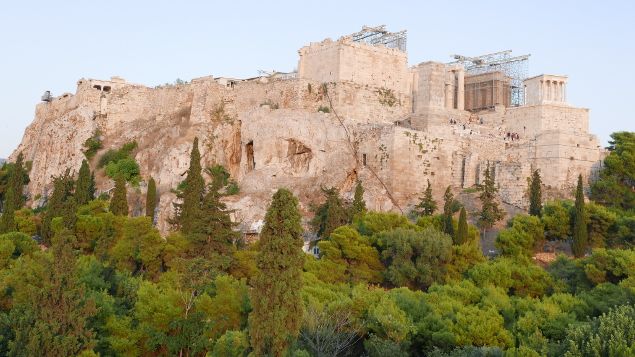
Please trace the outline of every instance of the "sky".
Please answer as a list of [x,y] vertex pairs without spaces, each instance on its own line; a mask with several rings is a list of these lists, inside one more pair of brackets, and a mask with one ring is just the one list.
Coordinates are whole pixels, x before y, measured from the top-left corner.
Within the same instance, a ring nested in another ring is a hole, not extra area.
[[491,1],[485,0],[473,1],[342,1],[185,1],[31,1],[26,0],[3,3],[0,19],[0,157],[7,157],[18,145],[26,128],[33,120],[35,107],[44,91],[49,90],[55,95],[74,91],[79,78],[107,79],[116,74],[131,82],[150,86],[209,75],[237,77],[254,77],[258,70],[291,71],[297,67],[297,50],[305,44],[356,32],[364,25],[386,25],[390,31],[408,30],[409,66],[431,60],[449,63],[451,54],[476,55],[511,49],[515,55],[530,54],[529,76],[545,73],[569,75],[567,95],[571,105],[590,108],[590,131],[598,135],[603,144],[607,143],[610,133],[617,131],[635,131],[635,118],[629,104],[635,102],[631,89],[635,86],[635,1]]

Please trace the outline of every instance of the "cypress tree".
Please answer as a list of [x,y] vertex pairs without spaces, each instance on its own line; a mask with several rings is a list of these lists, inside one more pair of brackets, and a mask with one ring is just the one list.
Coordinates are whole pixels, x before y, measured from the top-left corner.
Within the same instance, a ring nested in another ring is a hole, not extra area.
[[90,192],[94,189],[94,184],[91,182],[93,178],[87,161],[83,160],[81,165],[76,183],[75,194],[74,194],[77,204],[81,206],[87,203],[94,198],[94,192]]
[[259,243],[260,247],[257,260],[258,273],[253,279],[252,284],[253,288],[250,293],[253,309],[249,317],[249,329],[254,355],[259,356],[265,355],[282,356],[293,341],[298,336],[301,325],[303,312],[301,293],[302,280],[301,275],[304,257],[302,250],[303,241],[302,236],[301,218],[298,208],[298,202],[291,192],[285,189],[280,189],[274,194],[272,202],[267,212]]
[[182,202],[175,204],[176,215],[172,222],[185,234],[192,233],[196,218],[200,216],[201,203],[204,195],[205,185],[202,175],[202,170],[200,162],[200,154],[198,146],[198,140],[197,136],[194,140],[190,156],[190,164],[187,172],[187,176],[182,185],[182,190],[176,195]]
[[41,235],[46,242],[50,242],[53,232],[51,228],[51,222],[54,217],[64,217],[64,223],[70,230],[74,225],[75,211],[74,213],[75,200],[72,194],[73,190],[74,182],[70,174],[68,169],[64,174],[53,179],[53,191],[48,201],[47,210],[42,220]]
[[444,194],[443,222],[443,231],[452,237],[454,236],[453,217],[454,196],[451,191],[451,187],[448,185]]
[[497,189],[488,163],[485,173],[484,181],[480,188],[481,192],[480,198],[482,205],[481,213],[479,219],[479,223],[482,229],[486,230],[490,228],[504,217],[504,211],[500,208],[496,199]]
[[585,214],[585,207],[582,178],[582,175],[579,175],[576,191],[575,208],[573,220],[573,238],[572,251],[576,257],[583,257],[586,251],[588,243],[588,235],[587,224]]
[[531,177],[529,190],[530,192],[530,199],[529,214],[531,215],[540,217],[542,212],[542,196],[541,187],[542,183],[540,174],[538,170],[534,170]]
[[17,228],[15,221],[15,211],[20,209],[24,205],[25,201],[23,193],[23,187],[28,178],[26,171],[23,165],[23,155],[20,153],[10,171],[4,195],[2,214],[0,218],[0,233],[15,231]]
[[110,202],[110,210],[114,215],[127,216],[129,211],[127,200],[127,196],[126,183],[125,179],[123,175],[118,175],[115,181],[115,186],[114,190],[113,195]]
[[11,188],[5,193],[5,197],[2,214],[0,218],[0,233],[5,233],[9,232],[16,231],[15,214],[15,205],[14,192]]
[[150,177],[147,188],[146,199],[146,216],[150,217],[153,222],[154,222],[155,209],[157,204],[157,196],[156,183],[154,179]]
[[468,241],[468,229],[467,216],[466,212],[465,207],[462,207],[460,211],[459,219],[458,224],[458,228],[454,243],[458,245],[463,244]]
[[422,216],[429,216],[433,215],[437,208],[437,205],[433,198],[431,185],[429,180],[427,180],[427,186],[424,192],[424,196],[420,198],[420,203],[415,206],[415,214]]
[[358,180],[355,188],[354,197],[351,208],[351,218],[361,214],[364,214],[367,210],[365,202],[363,198],[364,190],[361,181]]

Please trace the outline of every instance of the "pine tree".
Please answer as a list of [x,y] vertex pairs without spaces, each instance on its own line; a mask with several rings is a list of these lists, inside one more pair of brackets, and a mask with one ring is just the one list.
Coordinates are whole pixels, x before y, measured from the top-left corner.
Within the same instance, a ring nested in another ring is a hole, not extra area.
[[75,187],[75,192],[74,196],[78,205],[80,206],[86,204],[94,198],[94,192],[90,192],[94,189],[94,184],[92,183],[93,177],[91,173],[90,168],[87,161],[83,160],[81,165]]
[[367,211],[366,204],[363,198],[364,190],[361,181],[358,180],[355,188],[354,197],[351,208],[351,218],[365,213]]
[[175,225],[185,234],[192,233],[196,218],[200,216],[201,203],[205,192],[205,184],[202,175],[202,170],[200,160],[200,154],[198,146],[198,137],[194,139],[192,150],[190,156],[190,164],[186,178],[182,184],[182,190],[176,195],[182,202],[175,204],[176,214],[172,222]]
[[455,203],[453,194],[449,185],[444,194],[443,222],[443,231],[447,234],[453,237],[454,235],[453,216]]
[[251,298],[253,309],[249,317],[249,329],[254,355],[259,356],[265,355],[282,356],[293,341],[298,336],[301,325],[303,312],[301,293],[302,278],[301,277],[304,255],[301,248],[303,243],[302,236],[301,218],[298,208],[298,202],[291,192],[285,189],[280,189],[274,194],[272,202],[267,212],[263,229],[259,241],[260,249],[257,261],[258,272],[253,280]]
[[199,215],[194,221],[194,225],[190,234],[191,250],[195,255],[200,255],[218,263],[216,267],[223,270],[228,269],[231,262],[231,256],[235,248],[235,243],[241,235],[234,230],[236,224],[232,222],[230,215],[225,204],[220,201],[221,195],[211,184],[208,191],[204,197]]
[[424,192],[424,196],[420,198],[420,203],[415,206],[415,213],[420,216],[429,216],[433,215],[437,208],[437,204],[432,195],[432,190],[431,185],[429,180],[427,180],[427,186]]
[[157,196],[156,183],[154,179],[150,177],[147,188],[146,201],[146,216],[150,217],[154,223],[154,218],[157,201]]
[[349,223],[349,214],[342,201],[336,188],[332,187],[333,188],[322,188],[322,191],[326,197],[326,202],[314,209],[315,215],[311,223],[314,230],[320,237],[328,237],[336,228]]
[[460,212],[458,224],[458,228],[456,236],[454,242],[457,245],[463,244],[467,242],[468,240],[468,229],[467,216],[466,212],[465,207],[462,207]]
[[541,187],[542,183],[540,174],[538,170],[534,170],[532,176],[530,180],[530,185],[529,189],[530,193],[530,199],[529,214],[531,215],[540,217],[542,213],[542,196]]
[[481,192],[480,198],[482,205],[481,213],[479,219],[479,223],[482,229],[486,230],[490,228],[504,217],[504,211],[500,208],[496,199],[497,189],[488,163],[485,173],[484,181],[480,188]]
[[46,262],[48,269],[44,269],[43,277],[40,288],[29,297],[30,310],[34,311],[35,315],[31,325],[28,329],[24,350],[30,351],[31,355],[50,356],[76,356],[83,350],[90,350],[95,346],[94,333],[89,327],[90,321],[97,313],[95,302],[86,296],[84,285],[78,281],[75,256],[73,250],[75,237],[69,229],[62,229],[53,236],[51,248],[53,259]]
[[576,257],[583,257],[586,251],[588,243],[588,233],[587,226],[583,188],[582,175],[579,175],[576,191],[575,208],[573,220],[573,238],[572,251]]
[[73,191],[74,181],[70,175],[69,170],[65,170],[67,171],[62,175],[53,179],[53,191],[48,201],[47,208],[42,221],[41,234],[43,238],[46,242],[49,242],[53,234],[51,223],[54,217],[63,217],[65,226],[70,229],[74,228],[75,218],[75,214],[74,210],[75,206],[75,200],[73,196]]
[[127,199],[126,181],[123,175],[118,175],[115,181],[115,185],[112,197],[110,203],[110,211],[115,215],[128,216],[129,210]]

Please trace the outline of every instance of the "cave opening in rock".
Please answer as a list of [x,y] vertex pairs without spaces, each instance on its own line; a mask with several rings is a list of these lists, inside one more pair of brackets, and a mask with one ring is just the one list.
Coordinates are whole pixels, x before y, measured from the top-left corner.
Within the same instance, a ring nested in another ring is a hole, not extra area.
[[249,141],[246,146],[247,162],[247,172],[251,171],[256,168],[255,167],[254,152],[253,141]]

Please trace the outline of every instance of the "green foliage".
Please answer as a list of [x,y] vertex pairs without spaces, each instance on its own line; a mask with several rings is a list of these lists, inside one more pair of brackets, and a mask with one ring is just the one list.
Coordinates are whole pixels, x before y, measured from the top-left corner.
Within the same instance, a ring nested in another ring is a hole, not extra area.
[[109,208],[111,212],[115,215],[122,216],[128,216],[129,212],[127,197],[126,182],[124,177],[121,175],[115,179],[115,185],[112,197]]
[[302,319],[302,306],[300,294],[303,259],[300,217],[297,199],[287,189],[280,189],[274,195],[270,206],[265,217],[265,223],[261,232],[259,244],[260,250],[257,260],[258,272],[252,282],[251,301],[253,310],[249,317],[249,325],[252,349],[255,355],[271,354],[275,356],[282,356],[288,348],[290,342],[298,336]]
[[381,257],[386,267],[385,280],[395,287],[406,286],[412,288],[425,288],[436,282],[444,282],[448,264],[451,260],[452,248],[452,240],[450,236],[431,228],[427,228],[420,231],[398,228],[393,230],[379,233],[376,238],[376,243],[381,252]]
[[76,201],[79,206],[86,204],[94,198],[95,190],[95,183],[87,161],[82,159],[82,163],[79,171],[77,180],[75,186],[75,191],[74,196]]
[[330,113],[330,108],[327,106],[319,106],[318,110],[316,111],[320,112],[325,113]]
[[311,222],[311,225],[314,231],[321,237],[328,237],[335,229],[348,223],[350,219],[349,210],[344,205],[336,188],[332,187],[333,188],[322,188],[322,191],[326,199],[324,203],[313,208],[315,215]]
[[138,146],[135,140],[134,142],[129,142],[123,145],[121,148],[116,150],[112,149],[109,150],[100,157],[98,164],[98,168],[102,168],[107,166],[110,162],[116,162],[123,159],[129,158],[132,153]]
[[509,226],[506,230],[501,230],[498,235],[496,241],[496,247],[500,250],[503,255],[529,257],[533,256],[534,251],[542,246],[544,239],[544,230],[540,219],[535,216],[521,215],[517,215],[509,222]]
[[101,133],[98,128],[89,139],[88,139],[83,143],[84,150],[83,152],[87,160],[91,160],[99,150],[103,148],[103,145],[101,139]]
[[485,230],[489,229],[504,217],[504,211],[499,207],[496,196],[498,191],[495,185],[492,173],[490,169],[489,162],[485,172],[484,181],[480,188],[481,193],[479,197],[481,201],[482,207],[479,219],[479,226]]
[[123,176],[124,180],[134,185],[138,185],[140,178],[140,169],[138,163],[132,158],[125,158],[120,160],[111,162],[106,166],[106,172],[107,176],[114,179],[119,176]]
[[529,296],[534,297],[544,295],[547,291],[552,282],[550,275],[542,269],[528,261],[506,257],[502,257],[494,260],[478,264],[468,271],[467,276],[478,286],[492,285],[504,289],[507,293],[519,296]]
[[192,233],[195,225],[197,217],[200,217],[201,211],[201,205],[205,192],[205,184],[201,173],[200,154],[198,146],[198,138],[194,138],[193,145],[190,156],[190,163],[186,178],[182,184],[182,188],[177,193],[177,198],[182,202],[174,204],[175,208],[175,216],[172,221],[175,227],[179,228],[186,235]]
[[228,331],[217,340],[210,355],[212,357],[241,357],[245,355],[249,345],[248,339],[245,333],[240,331]]
[[360,235],[357,231],[352,228],[347,226],[343,226],[332,232],[329,238],[321,240],[318,244],[322,256],[319,262],[325,266],[324,276],[324,280],[334,282],[362,282],[377,283],[381,282],[381,274],[383,267],[379,259],[379,255],[376,249],[372,247],[368,239]]
[[542,213],[542,183],[540,174],[538,170],[534,170],[531,178],[529,181],[529,199],[530,197],[529,214],[531,215],[540,217]]
[[155,222],[154,221],[155,212],[158,201],[156,183],[154,179],[150,177],[147,188],[146,197],[146,216],[150,217],[151,221]]
[[420,197],[420,201],[414,208],[414,213],[420,216],[429,216],[433,215],[435,210],[437,209],[437,205],[433,198],[432,193],[431,185],[428,179],[426,189],[424,193],[423,197]]
[[588,237],[587,222],[583,190],[582,176],[579,175],[577,184],[575,206],[573,218],[573,232],[572,236],[573,240],[572,247],[573,252],[576,257],[580,257],[585,254],[588,246]]
[[610,153],[604,160],[603,167],[600,172],[599,179],[592,184],[591,189],[591,198],[604,205],[615,208],[620,208],[627,211],[635,208],[635,133],[631,132],[617,132],[610,135],[612,139],[608,148]]
[[74,226],[76,217],[75,214],[76,205],[76,201],[73,196],[74,181],[67,170],[64,175],[53,178],[53,191],[48,201],[47,209],[43,216],[42,221],[41,234],[45,241],[49,243],[53,233],[52,220],[56,217],[63,217],[64,225],[71,230]]
[[371,236],[377,233],[388,231],[398,228],[404,228],[416,230],[418,227],[410,222],[408,220],[405,216],[389,212],[378,212],[370,211],[354,223],[355,227],[362,235]]
[[452,193],[450,185],[448,186],[444,194],[443,220],[443,231],[450,236],[454,236],[453,216],[454,212],[453,208],[455,203],[454,196]]
[[545,236],[549,240],[566,240],[570,235],[570,214],[571,204],[567,201],[553,201],[544,205],[541,219],[544,225]]
[[467,215],[466,211],[464,207],[462,207],[460,212],[458,224],[458,229],[456,234],[454,244],[463,244],[469,241],[469,233],[467,219]]
[[355,188],[353,201],[351,205],[350,211],[350,216],[354,218],[364,214],[367,212],[366,204],[363,198],[364,193],[364,189],[362,185],[361,181],[358,180]]
[[609,356],[613,357],[622,356],[630,356],[635,355],[635,307],[626,305],[617,307],[590,322],[573,325],[567,330],[566,341],[566,350],[565,357],[590,356]]
[[6,185],[3,189],[2,214],[0,217],[0,233],[4,233],[14,231],[18,228],[15,219],[15,211],[19,210],[24,205],[25,201],[23,193],[23,187],[25,183],[28,183],[28,176],[24,166],[22,153],[20,153],[14,165],[12,165],[9,171]]

